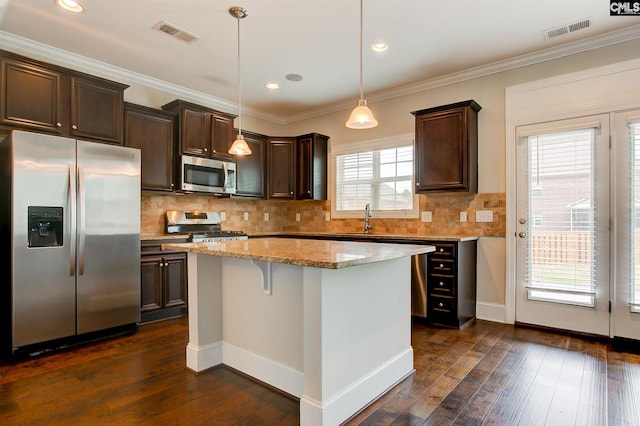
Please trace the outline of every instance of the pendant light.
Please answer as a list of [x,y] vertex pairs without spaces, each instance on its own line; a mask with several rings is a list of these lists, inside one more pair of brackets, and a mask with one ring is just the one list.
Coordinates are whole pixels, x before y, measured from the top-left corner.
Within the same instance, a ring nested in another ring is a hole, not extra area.
[[357,104],[346,123],[346,127],[354,129],[366,129],[376,127],[378,123],[370,109],[368,108],[367,103],[363,96],[363,47],[363,0],[360,0],[360,98]]
[[244,8],[240,7],[231,7],[228,12],[237,19],[237,37],[238,47],[237,70],[238,80],[237,78],[238,92],[238,134],[236,138],[229,149],[229,154],[243,156],[252,154],[252,152],[245,140],[242,134],[241,107],[241,94],[240,71],[240,19],[245,18],[248,14]]

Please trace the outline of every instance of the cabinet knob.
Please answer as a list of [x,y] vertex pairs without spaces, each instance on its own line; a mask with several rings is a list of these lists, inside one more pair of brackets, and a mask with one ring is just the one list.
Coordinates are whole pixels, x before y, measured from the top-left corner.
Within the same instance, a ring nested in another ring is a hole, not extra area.
[[172,189],[174,186],[174,184],[172,183],[170,185]]
[[443,268],[444,266],[445,265],[441,263],[440,266],[440,268]]
[[290,192],[290,195],[293,195],[293,192]]
[[441,308],[445,307],[443,306],[445,305],[441,302],[437,305]]
[[440,252],[444,252],[444,249],[442,248],[439,249]]
[[307,194],[311,194],[311,193],[310,189],[308,192],[307,190]]
[[208,148],[205,147],[203,150],[204,152],[208,152]]
[[441,280],[439,283],[440,288],[441,287],[445,285],[444,284]]
[[165,262],[164,265],[166,267],[170,266],[169,265],[168,262]]
[[419,187],[420,184],[417,182],[416,183],[416,187]]
[[62,123],[58,122],[56,124],[57,127],[62,127]]
[[77,125],[73,124],[75,125],[72,125],[72,129],[77,130],[78,129]]
[[163,267],[164,266],[163,262],[160,262],[159,265],[159,267]]

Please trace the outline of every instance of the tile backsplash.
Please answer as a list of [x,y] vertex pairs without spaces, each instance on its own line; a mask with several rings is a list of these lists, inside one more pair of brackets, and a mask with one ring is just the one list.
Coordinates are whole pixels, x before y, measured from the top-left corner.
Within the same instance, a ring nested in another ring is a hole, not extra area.
[[[221,228],[228,230],[239,230],[252,234],[264,232],[363,232],[363,218],[355,219],[331,219],[326,222],[326,214],[331,212],[330,201],[303,201],[259,200],[232,198],[220,198],[208,195],[159,195],[144,193],[141,199],[141,234],[164,234],[165,220],[164,214],[168,210],[200,210],[225,212],[226,219]],[[414,235],[471,235],[505,237],[505,210],[506,198],[505,193],[482,193],[480,194],[447,194],[419,195],[420,212],[429,211],[432,215],[432,222],[422,222],[421,218],[413,219],[378,219],[374,216],[368,221],[375,227],[370,233]],[[490,211],[493,217],[492,222],[476,222],[476,211]],[[460,222],[460,212],[466,212],[467,222]],[[244,212],[248,213],[248,220],[244,220]],[[264,219],[268,212],[268,220]]]

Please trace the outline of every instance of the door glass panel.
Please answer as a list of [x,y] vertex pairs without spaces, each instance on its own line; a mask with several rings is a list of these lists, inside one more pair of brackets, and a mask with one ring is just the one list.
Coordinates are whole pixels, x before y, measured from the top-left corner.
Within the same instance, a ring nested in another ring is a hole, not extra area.
[[631,271],[630,275],[632,282],[629,287],[631,292],[630,299],[631,310],[634,312],[640,312],[640,122],[628,123],[629,129],[629,145],[631,151],[629,157],[631,161],[630,170],[631,170],[630,183],[630,200],[629,204],[632,211],[630,215],[631,223],[631,228],[633,231],[633,238],[631,238],[632,260],[630,264]]
[[532,220],[528,221],[525,276],[528,299],[593,307],[595,303],[596,280],[595,261],[596,249],[596,207],[594,193],[594,146],[596,129],[590,128],[527,137],[528,215]]

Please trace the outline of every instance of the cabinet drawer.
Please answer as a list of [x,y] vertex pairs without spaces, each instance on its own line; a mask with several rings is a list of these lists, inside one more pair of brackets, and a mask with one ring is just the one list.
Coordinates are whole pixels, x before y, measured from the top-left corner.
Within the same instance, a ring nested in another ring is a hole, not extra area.
[[445,297],[430,293],[429,302],[431,309],[432,313],[440,316],[454,313],[454,299],[450,297]]
[[449,243],[432,243],[436,249],[434,253],[433,251],[432,257],[439,258],[444,258],[455,259],[455,249],[456,245]]
[[455,281],[454,277],[446,275],[438,274],[430,274],[428,283],[429,287],[429,291],[435,292],[452,296],[455,292]]
[[429,258],[429,274],[447,274],[453,276],[454,272],[455,265],[455,261],[452,259],[441,258],[435,257]]

